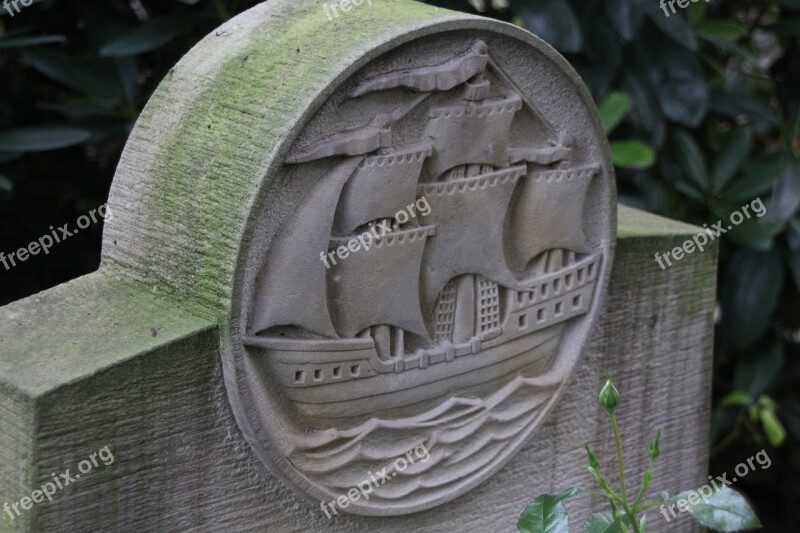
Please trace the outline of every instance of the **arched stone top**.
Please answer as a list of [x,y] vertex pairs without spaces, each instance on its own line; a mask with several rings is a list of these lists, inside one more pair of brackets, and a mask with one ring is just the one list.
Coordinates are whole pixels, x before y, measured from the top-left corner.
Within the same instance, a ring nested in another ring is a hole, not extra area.
[[[258,457],[295,490],[317,501],[334,499],[365,477],[364,468],[378,469],[409,445],[430,444],[431,463],[415,478],[407,478],[346,511],[366,515],[407,514],[436,506],[463,494],[499,470],[532,434],[557,401],[599,315],[612,263],[616,222],[616,192],[607,142],[588,91],[567,62],[543,41],[513,25],[402,0],[372,0],[330,19],[319,0],[271,0],[236,17],[205,38],[172,69],[148,103],[129,139],[112,186],[109,205],[115,214],[104,234],[103,267],[180,300],[193,313],[219,320],[225,386],[237,423]],[[385,183],[408,201],[430,202],[413,223],[399,226],[344,269],[307,273],[321,268],[317,255],[388,216],[376,198],[390,199]]]
[[269,0],[232,19],[203,39],[171,70],[151,98],[132,131],[113,180],[108,204],[116,216],[105,225],[102,265],[180,299],[199,313],[217,316],[230,314],[234,281],[253,226],[254,208],[263,202],[266,189],[303,126],[344,80],[381,54],[420,37],[449,31],[484,30],[507,35],[530,45],[568,79],[589,109],[593,109],[592,99],[579,77],[564,59],[542,40],[515,26],[405,0],[378,0],[330,20],[319,1]]

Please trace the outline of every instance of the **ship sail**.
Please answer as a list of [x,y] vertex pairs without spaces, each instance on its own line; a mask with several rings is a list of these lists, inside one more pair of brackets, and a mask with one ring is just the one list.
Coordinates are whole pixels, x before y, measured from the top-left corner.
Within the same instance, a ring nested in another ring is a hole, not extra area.
[[589,184],[598,170],[597,166],[585,168],[542,171],[535,170],[528,173],[522,180],[521,187],[513,207],[510,229],[515,241],[510,254],[509,263],[514,269],[520,271],[525,269],[530,261],[546,251],[554,249],[564,249],[586,254],[589,250],[581,224],[584,202]]
[[423,303],[426,315],[430,318],[437,299],[441,291],[450,280],[462,274],[477,274],[502,285],[513,286],[519,285],[504,259],[504,224],[512,196],[518,181],[526,173],[526,165],[482,173],[476,176],[429,184],[420,184],[418,194],[426,198],[431,206],[430,214],[421,218],[422,223],[436,225],[436,235],[429,239],[425,251],[422,279]]
[[[446,91],[466,83],[465,95],[456,103],[431,105],[422,140],[412,146],[393,147],[392,126],[430,95],[419,95],[387,115],[376,116],[370,125],[335,135],[290,155],[286,162],[296,164],[338,156],[348,157],[310,190],[302,208],[291,216],[271,248],[253,316],[253,329],[257,332],[271,327],[292,325],[332,337],[382,333],[389,326],[428,338],[446,333],[429,329],[442,291],[455,279],[462,278],[452,312],[475,318],[457,323],[476,323],[462,332],[452,331],[453,338],[466,342],[474,333],[495,331],[499,309],[480,315],[473,299],[497,300],[497,286],[526,291],[518,276],[539,253],[558,247],[579,252],[587,249],[581,227],[571,228],[561,220],[581,220],[583,201],[595,169],[531,171],[526,163],[551,164],[569,157],[571,151],[564,139],[534,148],[509,146],[511,127],[522,128],[514,119],[523,106],[523,97],[513,92],[506,97],[486,98],[489,81],[483,78],[489,59],[486,44],[478,40],[470,50],[441,65],[386,74],[358,85],[354,95],[401,87],[421,92]],[[392,217],[415,200],[424,197],[430,205],[428,214],[418,214],[419,227],[397,228],[385,235],[364,233],[358,250],[354,244],[367,223]],[[310,241],[315,249],[336,251],[328,271],[316,255],[300,252],[297,243]],[[328,304],[307,306],[309,295]],[[275,286],[285,292],[266,301]],[[550,132],[546,123],[543,131],[530,132],[537,138]]]
[[[372,240],[369,249],[354,252],[331,268],[328,277],[331,306],[336,311],[333,315],[336,329],[342,336],[352,337],[369,327],[379,325],[394,326],[425,337],[429,336],[421,310],[418,286],[423,254],[427,238],[435,231],[430,225],[417,228],[399,230]],[[331,249],[345,246],[353,238],[333,238],[331,242]]]
[[386,119],[382,115],[371,124],[367,126],[332,136],[322,142],[307,150],[290,154],[287,158],[287,163],[294,164],[303,163],[334,156],[357,156],[367,154],[376,150],[389,147],[391,143],[391,130],[380,123]]
[[351,93],[354,98],[370,92],[401,87],[421,92],[446,91],[455,87],[484,72],[489,59],[487,46],[484,42],[479,40],[465,53],[442,64],[433,66],[392,72],[380,76],[362,83]]
[[391,126],[404,117],[429,97],[429,94],[422,94],[400,105],[390,113],[381,113],[375,116],[370,124],[330,136],[308,147],[294,151],[287,156],[286,162],[290,164],[299,164],[336,156],[359,156],[369,154],[380,149],[390,149],[392,145],[392,133]]
[[252,331],[256,333],[277,326],[296,326],[322,335],[337,337],[336,333],[326,304],[326,268],[319,256],[309,250],[327,251],[330,233],[338,198],[346,182],[364,158],[355,157],[333,165],[332,170],[317,181],[303,199],[300,207],[289,218],[276,237],[265,263],[265,269],[259,278],[251,325]]
[[423,171],[426,181],[435,181],[446,171],[460,165],[469,164],[485,164],[503,168],[509,165],[509,151],[508,140],[512,122],[516,113],[523,107],[520,96],[514,95],[507,98],[483,101],[478,103],[466,102],[454,105],[433,107],[430,113],[425,135],[430,138],[433,145],[433,155],[427,160]]
[[345,186],[337,209],[334,227],[338,235],[349,235],[357,228],[369,222],[380,219],[391,218],[399,211],[415,201],[418,182],[424,160],[431,154],[431,144],[425,143],[403,149],[395,150],[385,154],[366,157]]

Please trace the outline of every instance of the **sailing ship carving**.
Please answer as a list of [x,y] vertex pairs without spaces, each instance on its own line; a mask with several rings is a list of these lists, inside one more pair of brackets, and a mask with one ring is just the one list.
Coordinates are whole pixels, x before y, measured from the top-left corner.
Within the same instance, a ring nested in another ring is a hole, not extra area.
[[[573,167],[569,142],[556,136],[543,146],[518,146],[521,135],[511,135],[516,119],[540,116],[491,60],[486,43],[478,40],[468,51],[440,65],[388,73],[362,83],[349,93],[355,99],[378,91],[405,90],[410,100],[391,113],[377,116],[365,127],[338,133],[289,154],[286,165],[325,164],[328,170],[315,182],[274,239],[258,282],[244,343],[256,364],[271,372],[295,408],[315,426],[337,427],[396,412],[407,415],[447,396],[453,389],[472,390],[519,374],[543,372],[551,365],[567,323],[591,309],[604,253],[587,242],[582,229],[585,196],[598,166]],[[423,197],[431,209],[372,242],[371,248],[350,256],[328,269],[319,259],[319,251],[335,250],[377,222],[388,220]],[[425,122],[416,141],[403,145],[393,129],[409,114],[422,112]]]

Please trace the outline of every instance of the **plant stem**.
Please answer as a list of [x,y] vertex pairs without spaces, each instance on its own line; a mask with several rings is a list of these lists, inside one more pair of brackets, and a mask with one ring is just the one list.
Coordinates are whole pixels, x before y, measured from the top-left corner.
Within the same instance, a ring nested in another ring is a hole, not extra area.
[[620,435],[615,413],[610,414],[616,448],[616,452],[618,465],[621,496],[624,502],[627,503],[627,497],[624,478],[623,455]]
[[643,510],[658,506],[664,504],[670,500],[648,500],[641,503],[637,506],[638,510]]
[[[647,478],[648,473],[646,473],[642,483],[642,485],[633,503],[633,508],[636,508],[648,487],[645,481]],[[655,459],[651,458],[648,466],[647,471],[651,473],[654,467]]]
[[619,503],[617,504],[624,505],[621,499],[613,490],[603,491],[596,490],[590,489],[582,489],[588,493],[600,497],[608,501],[613,506],[614,503]]
[[743,419],[742,410],[734,423],[732,431],[721,440],[711,449],[709,456],[713,458],[726,449],[738,439],[741,433]]
[[635,533],[641,533],[635,512],[628,503],[625,485],[623,456],[621,439],[618,424],[614,412],[609,413],[611,421],[616,448],[617,459],[619,471],[619,477],[622,505],[631,522],[631,527]]

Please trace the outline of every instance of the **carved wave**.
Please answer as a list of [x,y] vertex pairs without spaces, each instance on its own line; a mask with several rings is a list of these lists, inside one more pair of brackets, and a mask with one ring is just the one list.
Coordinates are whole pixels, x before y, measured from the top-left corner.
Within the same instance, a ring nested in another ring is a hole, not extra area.
[[[468,482],[506,457],[541,420],[565,376],[564,369],[558,366],[545,375],[534,378],[516,377],[495,393],[485,398],[450,398],[422,415],[401,419],[374,419],[348,430],[331,430],[299,436],[290,459],[294,466],[313,482],[328,491],[332,499],[365,481],[385,468],[390,477],[387,482],[376,487],[369,500],[360,502],[366,506],[390,506],[394,503],[408,504],[409,499],[423,501]],[[402,471],[394,470],[394,461],[422,443],[428,451],[431,458],[423,462],[413,454],[415,462]]]

